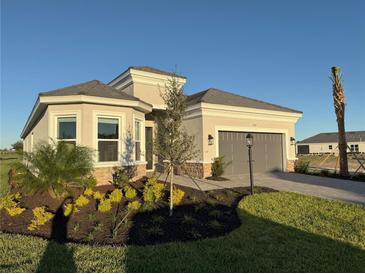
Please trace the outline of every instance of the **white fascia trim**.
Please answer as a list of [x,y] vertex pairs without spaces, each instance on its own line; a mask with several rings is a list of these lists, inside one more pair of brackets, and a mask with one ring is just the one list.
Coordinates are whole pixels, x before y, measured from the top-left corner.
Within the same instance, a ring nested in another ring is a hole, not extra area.
[[130,75],[129,71],[131,70],[128,70],[124,72],[124,73],[113,80],[107,85],[112,86],[119,82],[121,80],[125,78],[125,76],[126,78],[129,73]]
[[230,117],[234,117],[241,118],[242,115],[254,117],[256,119],[258,114],[262,115],[266,115],[266,117],[263,116],[262,118],[266,118],[268,120],[273,120],[278,119],[282,121],[286,120],[291,122],[295,122],[302,117],[302,113],[295,113],[280,111],[267,110],[254,108],[240,107],[223,105],[207,103],[199,103],[188,107],[186,111],[190,111],[193,112],[184,118],[191,118],[196,116],[207,115],[211,116]]
[[[21,136],[23,136],[26,130],[27,130],[30,123],[33,119],[36,111],[37,111],[40,105],[40,98],[38,97],[36,101],[35,105],[34,105],[30,115],[27,120],[25,125],[21,133]],[[24,137],[26,137],[25,135]]]
[[40,96],[40,103],[49,104],[59,104],[80,103],[103,104],[108,105],[123,106],[135,108],[139,109],[146,113],[151,112],[153,107],[141,101],[137,101],[118,99],[106,98],[93,96],[83,95],[73,95],[71,96]]
[[166,110],[167,106],[164,104],[153,104],[153,108],[152,106],[153,109]]

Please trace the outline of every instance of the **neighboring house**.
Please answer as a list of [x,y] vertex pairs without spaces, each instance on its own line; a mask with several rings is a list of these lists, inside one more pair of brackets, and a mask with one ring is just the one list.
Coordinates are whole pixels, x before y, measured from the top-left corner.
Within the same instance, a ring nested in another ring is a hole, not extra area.
[[[95,175],[99,183],[106,183],[111,180],[112,168],[119,165],[135,165],[138,177],[145,175],[147,170],[152,172],[161,161],[153,155],[153,141],[155,126],[155,116],[166,108],[160,94],[165,91],[165,85],[173,74],[149,67],[130,67],[107,85],[96,80],[48,92],[40,93],[21,135],[24,140],[24,151],[32,151],[37,143],[61,140],[90,147],[95,151]],[[211,88],[187,97],[187,108],[184,125],[189,134],[195,136],[195,141],[199,154],[187,164],[187,169],[194,170],[195,176],[204,177],[211,175],[211,163],[214,158],[221,155],[225,157],[226,162],[231,162],[226,169],[225,175],[248,173],[247,152],[245,137],[248,132],[253,133],[254,139],[253,155],[255,172],[263,172],[275,170],[292,170],[295,158],[295,124],[302,115],[302,112]],[[187,77],[177,76],[179,82],[184,85]]]
[[[338,132],[332,132],[330,133],[321,133],[303,140],[297,143],[297,154],[314,154],[329,153],[338,154]],[[365,153],[365,131],[351,131],[346,133],[346,137],[347,143],[349,147],[348,152],[352,151],[356,152]]]

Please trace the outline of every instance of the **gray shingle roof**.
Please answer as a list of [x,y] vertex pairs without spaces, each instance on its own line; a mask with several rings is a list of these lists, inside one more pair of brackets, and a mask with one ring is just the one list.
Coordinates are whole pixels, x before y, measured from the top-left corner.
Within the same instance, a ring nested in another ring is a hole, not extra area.
[[[332,132],[328,133],[321,133],[308,138],[303,140],[297,143],[337,143],[338,141],[338,133],[336,132]],[[347,142],[358,142],[360,141],[365,142],[365,131],[348,131],[350,132],[346,132],[346,136]]]
[[129,95],[103,83],[97,80],[90,81],[58,89],[51,91],[39,93],[39,96],[59,96],[80,95],[84,95],[100,97],[118,99],[137,101],[142,101],[134,96]]
[[187,104],[192,105],[203,102],[208,103],[224,105],[243,107],[254,108],[269,110],[289,112],[298,113],[303,113],[300,111],[296,110],[269,103],[250,98],[224,91],[213,88],[206,89],[208,90],[197,93],[191,95],[187,97]]

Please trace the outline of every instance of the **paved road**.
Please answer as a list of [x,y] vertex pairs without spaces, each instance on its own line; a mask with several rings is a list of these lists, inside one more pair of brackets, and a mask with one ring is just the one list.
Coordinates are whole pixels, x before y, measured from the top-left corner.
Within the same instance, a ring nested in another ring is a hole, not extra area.
[[[256,186],[264,186],[283,191],[287,191],[294,192],[326,198],[340,200],[348,202],[365,204],[365,182],[360,182],[348,180],[330,178],[292,173],[288,173],[276,172],[278,173],[260,174],[255,174],[254,177]],[[226,176],[230,181],[214,181],[203,179],[195,179],[194,181],[188,177],[182,176],[175,176],[175,183],[181,185],[204,190],[210,190],[222,188],[228,188],[249,185],[249,177],[245,175],[240,176]]]

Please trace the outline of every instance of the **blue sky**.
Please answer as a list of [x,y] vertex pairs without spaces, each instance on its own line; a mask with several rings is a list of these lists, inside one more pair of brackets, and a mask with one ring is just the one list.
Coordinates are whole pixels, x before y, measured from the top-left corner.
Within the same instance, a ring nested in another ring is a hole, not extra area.
[[166,70],[172,70],[177,66],[179,72],[189,77],[185,89],[188,94],[214,87],[304,111],[303,117],[297,124],[297,140],[321,132],[337,130],[331,95],[330,68],[335,63],[342,68],[347,101],[346,130],[365,130],[365,1],[184,1],[33,1],[1,0],[1,147],[6,147],[17,140],[39,92],[50,90],[94,79],[107,82],[131,65],[147,65]]

